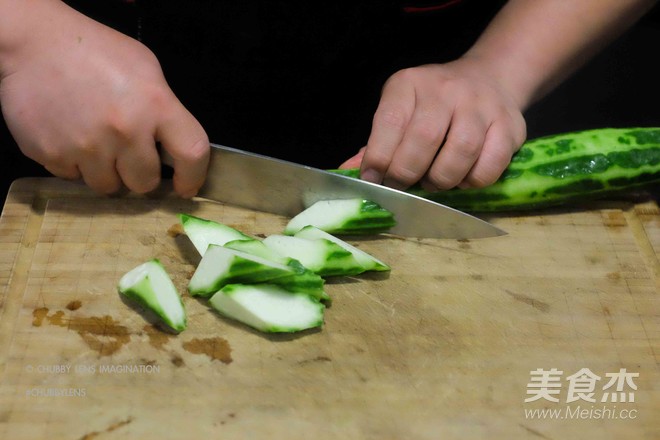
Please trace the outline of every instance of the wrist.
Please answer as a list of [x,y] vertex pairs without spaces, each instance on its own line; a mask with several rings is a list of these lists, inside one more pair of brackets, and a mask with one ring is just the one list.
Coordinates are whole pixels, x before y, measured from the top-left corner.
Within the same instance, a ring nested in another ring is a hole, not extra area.
[[471,69],[482,77],[486,78],[492,83],[494,87],[513,100],[522,113],[533,103],[536,92],[535,85],[532,80],[533,76],[529,74],[529,66],[523,67],[505,56],[498,56],[488,52],[482,53],[477,49],[473,48],[461,57],[461,61],[471,65]]
[[486,84],[501,96],[507,99],[510,105],[520,110],[521,114],[533,101],[533,86],[526,81],[529,77],[520,74],[519,70],[507,64],[491,57],[489,53],[482,54],[478,51],[472,49],[454,62],[460,70],[462,76],[472,78],[474,81]]
[[68,26],[62,18],[70,13],[75,11],[59,0],[0,0],[0,79],[13,72],[21,61],[35,54],[48,50],[47,45],[57,38],[57,29]]

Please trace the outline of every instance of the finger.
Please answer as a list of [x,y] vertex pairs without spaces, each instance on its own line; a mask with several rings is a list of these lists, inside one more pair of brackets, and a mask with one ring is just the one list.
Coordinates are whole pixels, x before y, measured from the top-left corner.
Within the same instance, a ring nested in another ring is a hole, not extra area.
[[391,162],[395,151],[403,138],[407,126],[414,111],[415,99],[414,87],[408,82],[400,80],[394,76],[384,87],[380,102],[374,115],[372,129],[365,151],[361,167],[361,175],[363,179],[380,184]]
[[449,189],[454,187],[462,181],[476,161],[481,151],[488,127],[483,118],[468,109],[462,110],[457,107],[452,118],[446,140],[424,179],[424,186],[439,189]]
[[155,189],[158,185],[160,181],[160,161],[153,138],[148,138],[131,147],[122,148],[116,163],[116,168],[125,186],[130,190],[137,193],[146,193]]
[[510,162],[513,155],[521,145],[511,133],[507,126],[501,123],[494,123],[487,132],[482,151],[475,163],[461,184],[461,187],[479,188],[493,184],[499,178]]
[[173,181],[175,191],[183,197],[193,197],[202,186],[206,177],[208,167],[210,152],[209,140],[204,130],[198,121],[174,98],[173,104],[161,120],[157,128],[156,137],[163,147],[172,157],[174,170]]
[[450,108],[439,100],[417,95],[416,100],[417,105],[400,144],[395,151],[390,165],[384,179],[384,184],[397,189],[405,189],[418,181],[425,175],[433,161],[445,137],[451,113]]
[[362,147],[357,154],[352,157],[348,159],[339,166],[339,169],[346,169],[359,168],[362,162],[362,161],[366,147]]
[[116,168],[115,158],[109,153],[97,147],[87,147],[80,155],[80,159],[78,167],[85,183],[96,192],[104,194],[112,194],[118,192],[122,186],[122,182]]
[[80,171],[75,163],[69,163],[62,149],[53,144],[40,145],[35,143],[25,142],[21,138],[17,136],[16,141],[22,153],[27,157],[42,165],[48,172],[57,177],[68,180],[77,180],[81,178]]
[[77,180],[82,177],[80,171],[76,165],[45,165],[44,168],[53,175],[60,178],[68,180]]

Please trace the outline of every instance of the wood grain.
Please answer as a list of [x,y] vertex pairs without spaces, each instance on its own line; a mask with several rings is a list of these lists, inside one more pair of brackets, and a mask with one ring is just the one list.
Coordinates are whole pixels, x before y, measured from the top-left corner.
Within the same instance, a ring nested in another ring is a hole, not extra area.
[[[280,233],[288,219],[206,201],[178,200],[165,188],[151,197],[99,198],[82,186],[53,179],[21,179],[12,186],[0,219],[0,439],[180,438],[210,435],[214,438],[419,439],[456,438],[660,438],[660,307],[659,290],[660,212],[656,204],[599,204],[580,210],[558,210],[493,217],[489,220],[510,233],[506,237],[468,241],[380,237],[352,242],[393,266],[390,276],[372,274],[328,281],[327,290],[334,300],[322,330],[290,335],[265,336],[216,315],[204,303],[185,294],[185,287],[199,259],[186,237],[167,233],[182,211],[223,222],[251,235]],[[159,257],[183,294],[190,327],[178,336],[159,330],[150,316],[119,297],[115,286],[124,272],[152,257]],[[625,369],[636,374],[635,403],[566,402],[568,377],[584,367],[603,378],[594,392],[599,399],[606,374]],[[533,369],[563,370],[560,402],[524,402]],[[574,411],[577,407],[628,411],[635,419],[529,419],[524,411],[544,408]]]

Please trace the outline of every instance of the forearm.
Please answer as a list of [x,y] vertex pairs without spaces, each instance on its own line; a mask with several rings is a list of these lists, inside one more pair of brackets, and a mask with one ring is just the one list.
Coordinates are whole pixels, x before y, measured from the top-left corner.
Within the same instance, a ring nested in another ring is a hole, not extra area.
[[463,57],[476,62],[507,90],[523,110],[542,97],[581,66],[596,53],[626,30],[653,6],[654,0],[510,0],[497,15],[472,48]]

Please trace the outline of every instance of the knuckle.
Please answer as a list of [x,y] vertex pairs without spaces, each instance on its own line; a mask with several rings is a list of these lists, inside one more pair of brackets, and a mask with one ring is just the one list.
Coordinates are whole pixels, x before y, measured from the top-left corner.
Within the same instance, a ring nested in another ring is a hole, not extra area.
[[418,172],[408,167],[400,166],[391,166],[387,173],[387,178],[395,181],[405,185],[411,185],[415,183],[422,177],[423,173]]
[[205,136],[198,139],[191,144],[185,151],[188,158],[193,161],[196,162],[204,160],[208,157],[209,153],[209,138]]
[[82,157],[89,159],[90,158],[95,158],[100,156],[100,149],[99,145],[93,142],[87,141],[82,141],[78,143],[77,149]]
[[401,108],[395,107],[391,107],[376,113],[374,120],[374,124],[382,124],[397,130],[402,130],[405,128],[408,119],[406,114]]
[[128,141],[133,137],[132,134],[134,129],[133,125],[134,123],[128,115],[119,110],[114,110],[108,113],[107,119],[108,129],[112,138],[124,141]]
[[83,176],[86,184],[92,189],[96,192],[101,194],[108,195],[114,194],[118,192],[121,188],[121,182],[117,180],[112,179],[106,179],[100,180],[97,178],[92,177],[91,179],[87,176]]
[[362,169],[372,169],[376,170],[380,172],[384,172],[388,167],[390,163],[390,157],[382,153],[371,150],[367,150],[364,157],[362,165]]
[[122,186],[120,183],[116,183],[118,184],[110,184],[104,185],[100,192],[106,195],[111,195],[116,194],[121,190]]
[[186,168],[200,164],[202,164],[208,160],[209,154],[209,146],[208,141],[199,140],[190,144],[186,147],[182,149],[172,153],[172,155],[175,161],[175,169],[180,166]]
[[453,152],[459,155],[463,159],[474,162],[479,155],[482,147],[482,144],[478,138],[474,135],[466,132],[464,133],[452,136],[447,142],[451,147]]
[[508,165],[511,159],[513,153],[513,149],[509,148],[499,148],[491,150],[485,162],[493,169],[500,174]]
[[171,150],[170,153],[175,161],[186,165],[206,160],[209,154],[209,142],[208,138],[204,136],[183,146],[179,145],[174,146],[177,148]]
[[523,114],[515,109],[507,109],[503,112],[506,116],[501,120],[496,121],[497,124],[501,126],[510,137],[511,141],[516,144],[521,145],[526,140],[527,134],[527,125]]
[[525,141],[527,137],[527,131],[526,122],[523,115],[518,112],[509,112],[507,118],[502,121],[498,121],[504,128],[506,133],[509,137],[511,143],[516,151]]
[[35,150],[31,150],[35,153],[27,156],[39,162],[43,165],[58,165],[62,164],[65,160],[65,155],[61,148],[58,148],[53,145],[47,144],[42,147]]
[[137,41],[136,49],[138,50],[139,58],[143,63],[160,68],[160,63],[155,53],[147,46],[143,42]]
[[139,180],[132,184],[127,186],[130,190],[136,193],[140,194],[144,194],[150,192],[154,190],[159,186],[160,182],[160,176],[144,179]]
[[438,189],[445,190],[453,188],[461,182],[467,173],[467,170],[463,171],[454,164],[453,166],[451,162],[436,160],[425,176],[425,181]]
[[527,133],[526,124],[522,116],[520,116],[521,121],[520,122],[520,126],[519,130],[517,130],[515,135],[514,137],[514,141],[516,145],[516,150],[519,149],[526,140],[527,136]]
[[453,178],[438,171],[433,170],[428,173],[426,180],[434,187],[441,190],[451,189],[460,183],[460,178]]
[[391,75],[389,79],[386,84],[392,83],[405,82],[413,80],[417,75],[415,68],[406,68],[398,71]]
[[429,117],[425,117],[424,119],[416,124],[413,133],[413,135],[421,145],[434,145],[439,148],[441,141],[441,130],[437,123]]
[[468,175],[466,180],[474,187],[481,188],[488,186],[496,182],[506,168],[511,158],[510,150],[505,148],[502,148],[492,151],[485,160],[479,162]]
[[483,188],[492,184],[496,182],[502,171],[498,172],[494,169],[490,169],[488,170],[478,170],[470,174],[466,179],[472,187],[479,188]]
[[113,194],[118,192],[122,187],[122,181],[116,176],[108,176],[103,179],[98,181],[98,191],[105,194]]
[[44,168],[53,175],[60,178],[68,180],[75,180],[80,178],[80,174],[77,168],[73,167],[73,168],[57,166],[44,165]]
[[131,47],[127,47],[124,53],[125,57],[133,65],[133,71],[137,77],[147,80],[160,80],[162,76],[162,68],[159,60],[154,52],[142,42],[133,40],[131,43]]
[[152,108],[163,109],[171,108],[172,98],[170,91],[166,88],[161,85],[160,82],[154,82],[145,88],[145,93],[146,99],[151,107]]

